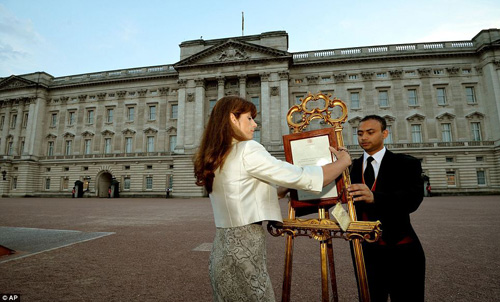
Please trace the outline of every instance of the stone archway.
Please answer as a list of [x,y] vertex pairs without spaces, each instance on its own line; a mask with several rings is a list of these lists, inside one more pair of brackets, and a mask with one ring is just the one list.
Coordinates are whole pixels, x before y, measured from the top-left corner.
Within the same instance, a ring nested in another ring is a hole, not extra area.
[[102,197],[107,198],[108,196],[108,190],[112,183],[112,174],[108,171],[104,171],[99,175],[97,177],[97,182],[96,180],[97,188],[97,197]]

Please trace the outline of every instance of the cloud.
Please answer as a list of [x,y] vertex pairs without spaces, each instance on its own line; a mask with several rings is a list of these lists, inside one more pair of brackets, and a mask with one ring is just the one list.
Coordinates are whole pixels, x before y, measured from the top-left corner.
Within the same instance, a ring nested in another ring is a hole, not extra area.
[[18,18],[7,10],[3,5],[0,5],[0,59],[2,63],[0,67],[0,77],[14,69],[18,70],[19,68],[24,66],[23,70],[27,70],[32,69],[31,65],[33,61],[33,57],[36,53],[36,50],[45,43],[43,37],[34,30],[32,22],[28,19],[24,20]]

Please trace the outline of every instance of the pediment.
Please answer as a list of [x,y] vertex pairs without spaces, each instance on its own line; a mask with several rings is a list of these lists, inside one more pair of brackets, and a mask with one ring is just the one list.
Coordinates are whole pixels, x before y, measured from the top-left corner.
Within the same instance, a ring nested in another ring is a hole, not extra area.
[[36,83],[32,81],[22,78],[18,76],[12,75],[12,76],[5,78],[0,81],[0,90],[18,89],[19,88],[29,87],[36,86]]
[[395,117],[388,115],[386,115],[382,117],[387,121],[385,122],[393,122],[395,121]]
[[125,129],[121,132],[125,135],[132,135],[136,133],[136,131],[132,129],[128,128]]
[[174,65],[174,69],[207,65],[234,63],[242,62],[266,60],[279,59],[292,59],[292,55],[290,53],[272,48],[230,39],[217,45],[215,45],[193,55],[180,61]]
[[110,130],[107,129],[103,131],[100,133],[104,136],[111,136],[115,134],[116,133]]
[[436,117],[436,119],[441,121],[442,120],[453,120],[455,117],[455,115],[445,112],[447,113],[444,113]]
[[96,135],[92,132],[87,130],[88,131],[84,131],[82,134],[83,137],[90,137]]
[[149,127],[145,129],[142,131],[146,134],[154,134],[158,132],[158,130],[151,127]]
[[411,116],[406,118],[407,120],[411,122],[414,121],[421,121],[425,120],[425,116],[418,114],[414,114]]
[[75,136],[75,134],[70,132],[66,132],[63,136],[65,138],[74,138]]
[[471,113],[465,116],[466,118],[470,120],[471,119],[479,119],[479,120],[484,118],[485,116],[484,114],[476,111],[476,112]]
[[355,117],[348,120],[348,123],[352,125],[356,124],[360,124],[358,123],[360,122],[362,118],[358,116]]

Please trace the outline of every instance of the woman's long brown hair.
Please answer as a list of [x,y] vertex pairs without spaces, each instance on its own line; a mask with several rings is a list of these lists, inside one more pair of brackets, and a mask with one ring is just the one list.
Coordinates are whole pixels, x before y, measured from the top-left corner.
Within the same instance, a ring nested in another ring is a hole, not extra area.
[[250,112],[253,118],[257,115],[255,104],[237,96],[228,96],[222,98],[217,102],[212,111],[209,120],[202,136],[200,147],[194,158],[194,170],[197,186],[205,186],[208,193],[212,193],[212,188],[215,169],[223,167],[224,162],[232,147],[232,142],[233,138],[239,141],[246,140],[232,125],[230,118],[230,113],[234,114],[236,118],[245,113]]

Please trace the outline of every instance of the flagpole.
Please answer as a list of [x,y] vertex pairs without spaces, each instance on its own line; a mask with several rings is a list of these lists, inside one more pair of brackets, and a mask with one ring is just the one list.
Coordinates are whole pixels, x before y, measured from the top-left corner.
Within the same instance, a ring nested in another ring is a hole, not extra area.
[[242,36],[244,36],[244,12],[242,12]]

